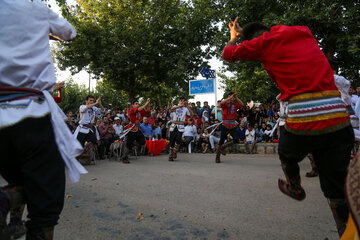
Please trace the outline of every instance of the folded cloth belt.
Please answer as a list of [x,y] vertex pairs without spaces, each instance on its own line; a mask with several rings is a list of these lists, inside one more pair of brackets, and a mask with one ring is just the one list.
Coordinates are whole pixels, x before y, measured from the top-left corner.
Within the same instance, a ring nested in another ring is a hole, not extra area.
[[42,92],[37,90],[27,88],[7,87],[0,87],[0,103],[4,102],[17,100],[20,99],[32,97],[39,97],[43,98],[44,97]]

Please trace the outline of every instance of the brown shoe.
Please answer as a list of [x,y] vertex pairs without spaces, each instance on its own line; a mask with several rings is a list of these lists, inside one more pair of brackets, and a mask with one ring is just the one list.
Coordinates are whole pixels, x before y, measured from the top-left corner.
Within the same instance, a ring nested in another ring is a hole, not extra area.
[[218,147],[218,151],[223,155],[225,156],[226,154],[225,149],[223,145],[222,145]]
[[296,200],[301,201],[305,199],[306,195],[305,191],[301,188],[297,189],[292,189],[291,187],[285,180],[279,179],[278,182],[278,186],[280,191],[286,195]]
[[174,149],[170,148],[168,161],[174,161],[174,157],[172,156],[174,156],[173,151],[174,153]]

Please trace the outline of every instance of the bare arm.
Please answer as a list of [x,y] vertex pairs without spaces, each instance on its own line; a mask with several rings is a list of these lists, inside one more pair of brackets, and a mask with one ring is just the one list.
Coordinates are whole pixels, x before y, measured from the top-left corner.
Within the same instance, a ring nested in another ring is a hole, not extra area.
[[150,103],[150,99],[147,99],[146,104],[138,108],[138,111],[141,111],[148,107],[148,106]]

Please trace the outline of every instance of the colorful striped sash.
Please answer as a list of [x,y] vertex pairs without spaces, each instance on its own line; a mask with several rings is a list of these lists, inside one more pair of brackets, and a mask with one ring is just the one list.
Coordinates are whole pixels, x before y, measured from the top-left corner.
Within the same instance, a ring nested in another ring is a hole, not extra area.
[[288,114],[287,123],[305,123],[326,120],[338,118],[347,117],[348,116],[345,105],[342,100],[339,91],[324,91],[326,92],[307,93],[298,95],[290,98],[288,105]]
[[43,93],[40,91],[32,89],[27,88],[7,87],[0,87],[0,103],[22,99],[32,97],[39,98],[39,97],[43,98]]

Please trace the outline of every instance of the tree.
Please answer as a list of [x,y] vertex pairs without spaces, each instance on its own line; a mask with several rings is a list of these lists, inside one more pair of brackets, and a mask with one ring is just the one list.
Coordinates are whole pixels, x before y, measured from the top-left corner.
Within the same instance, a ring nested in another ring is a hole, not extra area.
[[91,0],[79,0],[77,6],[63,12],[67,18],[76,28],[78,35],[76,41],[70,44],[60,43],[62,49],[56,55],[62,69],[68,67],[74,72],[87,68],[96,76],[109,86],[117,90],[124,90],[128,95],[129,100],[133,99],[142,95],[149,95],[165,102],[169,98],[180,95],[187,95],[188,89],[188,81],[196,76],[204,61],[210,58],[211,50],[208,46],[211,41],[216,30],[215,21],[215,11],[211,0],[195,0],[191,1],[171,0],[103,0],[99,1]]
[[[353,1],[307,0],[302,1],[276,0],[265,1],[245,0],[247,1],[224,0],[220,0],[218,5],[221,21],[221,30],[216,37],[215,43],[217,50],[217,56],[221,58],[222,49],[229,38],[227,23],[239,16],[239,22],[242,26],[247,23],[257,21],[269,26],[277,25],[281,24],[286,25],[304,25],[308,26],[319,43],[320,47],[328,58],[337,61],[340,67],[341,74],[353,82],[354,87],[360,85],[359,67],[360,63],[360,25],[358,24],[360,20],[360,7],[359,0]],[[267,94],[265,98],[276,95],[278,92],[271,83],[269,86],[270,78],[264,74],[261,64],[245,61],[247,62],[239,62],[230,65],[226,63],[224,70],[228,70],[236,73],[234,77],[225,79],[228,88],[233,88],[237,87],[241,93],[247,97],[251,92],[253,95],[253,100],[264,102],[262,96],[263,92],[259,88],[274,92]],[[258,82],[253,84],[250,82]]]

